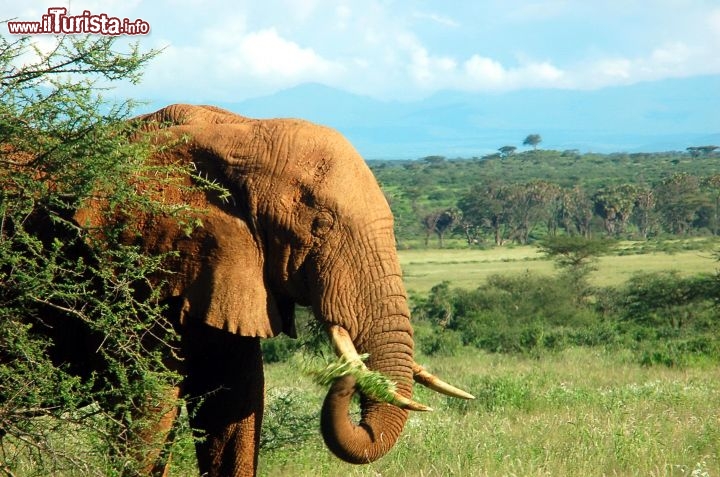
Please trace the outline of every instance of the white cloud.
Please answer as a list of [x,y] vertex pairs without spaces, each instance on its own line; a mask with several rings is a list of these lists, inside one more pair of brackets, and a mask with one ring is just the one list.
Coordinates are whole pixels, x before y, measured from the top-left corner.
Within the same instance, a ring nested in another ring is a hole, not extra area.
[[[416,9],[414,1],[342,0],[329,5],[319,0],[267,0],[263,2],[218,0],[211,9],[195,0],[183,0],[183,15],[172,21],[149,0],[132,0],[137,6],[132,15],[151,20],[152,35],[142,40],[144,48],[167,40],[172,46],[156,60],[147,75],[146,85],[163,77],[164,83],[155,84],[155,90],[185,96],[200,95],[208,100],[239,100],[312,81],[384,99],[411,99],[445,89],[492,91],[526,88],[562,88],[585,89],[696,74],[720,74],[720,8],[697,4],[682,7],[674,0],[662,0],[649,12],[640,0],[609,0],[601,11],[583,3],[564,0],[534,0],[529,2],[489,0],[482,9],[468,2],[435,3],[432,11]],[[670,19],[672,27],[661,27],[663,19]],[[597,13],[589,20],[590,11]]]
[[458,22],[451,18],[447,16],[440,15],[436,13],[414,12],[413,17],[424,20],[428,20],[446,27],[456,28],[460,26]]
[[534,62],[525,66],[521,71],[529,77],[532,78],[540,84],[547,83],[554,83],[561,80],[565,77],[565,72],[564,72],[548,62]]
[[412,61],[409,67],[411,73],[411,77],[419,84],[427,86],[432,86],[443,82],[442,76],[451,72],[455,69],[456,65],[455,61],[447,57],[431,57],[424,48],[417,48],[412,55]]
[[711,46],[690,45],[677,41],[664,44],[653,49],[642,55],[630,58],[626,57],[601,58],[592,62],[573,65],[567,83],[568,87],[581,89],[602,87],[640,82],[707,74],[720,74],[720,59]]
[[624,81],[631,79],[632,75],[633,64],[630,60],[623,58],[619,58],[613,59],[610,58],[597,61],[595,65],[590,69],[592,76],[596,76],[601,79],[601,82],[621,80]]
[[463,64],[466,77],[461,79],[461,84],[465,85],[464,89],[475,90],[505,90],[532,87],[549,87],[558,86],[565,76],[565,72],[548,62],[541,62],[527,61],[517,66],[508,68],[502,65],[499,61],[477,55],[474,55]]
[[304,48],[293,42],[283,38],[272,28],[250,33],[241,40],[237,52],[241,55],[242,62],[246,64],[252,74],[259,77],[278,76],[284,78],[293,79],[306,77],[311,78],[314,74],[319,78],[338,71],[343,68],[324,59],[311,48]]
[[306,81],[331,81],[345,70],[346,66],[324,58],[312,48],[301,45],[282,36],[276,28],[272,27],[252,31],[248,29],[249,22],[244,15],[229,16],[222,22],[198,32],[196,41],[170,42],[163,53],[148,69],[146,80],[155,85],[159,92],[178,91],[190,101],[236,101],[259,94],[267,94],[279,88],[287,88]]
[[464,69],[469,81],[473,82],[477,82],[478,86],[482,86],[494,88],[501,86],[507,78],[507,70],[497,61],[477,55],[474,55],[464,63]]
[[669,67],[682,65],[688,61],[692,55],[690,49],[683,42],[674,42],[674,43],[662,46],[653,50],[650,56],[650,63],[659,67]]

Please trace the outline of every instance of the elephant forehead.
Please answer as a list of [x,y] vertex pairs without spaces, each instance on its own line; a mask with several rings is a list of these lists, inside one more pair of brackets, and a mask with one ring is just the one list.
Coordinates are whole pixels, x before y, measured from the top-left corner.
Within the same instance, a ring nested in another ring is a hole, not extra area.
[[387,205],[379,186],[372,173],[363,159],[350,143],[338,133],[330,129],[301,122],[297,129],[277,141],[269,155],[268,182],[267,187],[282,207],[290,209],[299,202],[314,208],[326,208],[337,212],[370,211],[379,206],[383,207]]
[[308,182],[288,187],[283,194],[276,198],[277,204],[284,212],[291,214],[301,214],[302,209],[314,217],[323,211],[329,213],[334,219],[343,220],[351,220],[358,224],[366,220],[375,220],[382,216],[391,218],[391,211],[380,188],[368,170],[366,174],[356,173],[337,167],[336,172],[332,170],[315,182]]
[[[228,179],[247,184],[251,193],[257,193],[260,201],[273,202],[282,209],[293,211],[300,202],[314,208],[322,207],[332,210],[338,214],[389,213],[389,208],[375,178],[358,152],[340,133],[332,129],[305,121],[292,119],[254,120],[237,116],[237,121],[229,121],[236,116],[226,112],[228,122],[204,121],[207,111],[197,112],[191,108],[198,115],[202,112],[202,121],[196,120],[171,128],[179,138],[185,135],[192,137],[192,148],[197,151],[205,151],[225,166],[224,171]],[[213,119],[218,114],[212,110]]]
[[328,208],[336,211],[338,215],[367,216],[381,214],[390,215],[390,209],[379,187],[376,182],[365,177],[344,175],[336,181],[331,181],[321,184],[317,193],[320,204],[329,204]]

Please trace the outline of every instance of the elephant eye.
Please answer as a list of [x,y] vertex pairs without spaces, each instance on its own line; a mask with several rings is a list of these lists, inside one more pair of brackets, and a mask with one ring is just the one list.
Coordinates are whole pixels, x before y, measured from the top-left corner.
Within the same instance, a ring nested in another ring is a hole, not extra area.
[[314,219],[312,225],[312,234],[317,237],[322,237],[328,233],[332,228],[334,224],[334,219],[333,215],[326,211],[321,211]]

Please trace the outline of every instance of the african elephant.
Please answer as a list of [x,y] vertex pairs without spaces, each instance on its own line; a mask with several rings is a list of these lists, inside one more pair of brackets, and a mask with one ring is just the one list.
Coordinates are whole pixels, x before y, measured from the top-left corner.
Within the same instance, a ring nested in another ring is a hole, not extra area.
[[[170,216],[155,216],[138,218],[133,239],[149,253],[179,252],[168,266],[173,272],[164,278],[164,293],[180,327],[185,380],[181,390],[191,408],[191,425],[206,437],[196,445],[201,474],[213,476],[255,475],[264,396],[263,368],[259,340],[283,332],[294,337],[293,311],[296,304],[309,306],[334,339],[336,351],[355,361],[360,353],[370,354],[366,365],[395,381],[399,406],[361,397],[362,417],[359,424],[352,423],[347,410],[356,386],[352,377],[341,378],[332,385],[321,412],[321,430],[328,447],[340,458],[351,463],[368,463],[380,458],[394,445],[408,416],[408,409],[425,409],[411,399],[413,378],[440,391],[468,398],[467,394],[434,378],[414,362],[410,314],[395,248],[393,218],[383,194],[362,158],[339,133],[324,127],[294,119],[253,120],[214,107],[174,105],[138,118],[159,143],[170,141],[175,145],[154,157],[161,162],[192,162],[200,175],[223,185],[233,196],[226,201],[209,192],[166,191],[167,200],[193,204],[203,225],[189,234]],[[93,219],[85,210],[75,217],[81,224]]]

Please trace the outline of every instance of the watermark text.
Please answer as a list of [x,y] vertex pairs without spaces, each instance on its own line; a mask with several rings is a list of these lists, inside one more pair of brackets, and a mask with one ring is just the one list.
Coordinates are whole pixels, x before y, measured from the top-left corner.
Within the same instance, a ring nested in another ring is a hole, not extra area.
[[104,13],[98,14],[93,14],[87,9],[80,15],[68,15],[65,7],[52,7],[47,9],[47,14],[43,15],[40,21],[7,21],[9,34],[25,35],[48,34],[94,34],[115,36],[122,35],[147,35],[150,31],[149,23],[141,19],[132,20],[110,16]]

